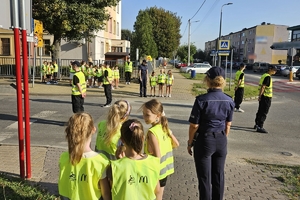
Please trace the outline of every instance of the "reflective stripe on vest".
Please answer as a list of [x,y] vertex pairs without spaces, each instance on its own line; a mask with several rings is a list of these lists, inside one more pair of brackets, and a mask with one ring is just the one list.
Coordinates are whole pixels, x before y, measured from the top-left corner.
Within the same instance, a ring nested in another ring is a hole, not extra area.
[[[169,175],[174,173],[174,159],[172,149],[172,145],[171,138],[163,131],[162,126],[161,124],[158,124],[153,127],[152,127],[148,130],[155,136],[158,141],[161,155],[160,162],[160,175],[159,179],[161,180],[168,176]],[[148,141],[146,140],[144,144],[145,153],[149,154],[150,153],[148,150]]]
[[167,78],[167,84],[170,85],[172,84],[173,80],[173,76],[170,77],[169,75]]
[[[79,80],[79,83],[81,86],[82,93],[86,93],[86,86],[85,75],[81,72],[77,72],[73,75],[76,76],[77,76]],[[74,85],[72,80],[72,95],[79,95],[81,94],[77,86],[78,85]]]
[[107,159],[112,160],[117,160],[117,157],[116,159],[115,155],[110,154],[103,150],[98,150],[96,145],[95,150],[95,151],[104,155]]
[[56,64],[54,64],[54,72],[58,72],[58,65]]
[[127,60],[125,63],[125,72],[132,72],[132,62],[128,62],[130,63],[128,64]]
[[[239,70],[236,72],[235,79],[235,86],[239,85],[238,84],[240,75],[244,73],[243,72]],[[244,75],[239,86],[239,88],[244,88]]]
[[272,95],[272,80],[271,76],[267,73],[263,74],[260,80],[258,90],[259,88],[259,92],[261,88],[264,80],[265,78],[265,77],[269,76],[270,78],[270,83],[269,87],[266,86],[264,90],[263,96],[264,95],[266,97],[270,97],[271,99]]

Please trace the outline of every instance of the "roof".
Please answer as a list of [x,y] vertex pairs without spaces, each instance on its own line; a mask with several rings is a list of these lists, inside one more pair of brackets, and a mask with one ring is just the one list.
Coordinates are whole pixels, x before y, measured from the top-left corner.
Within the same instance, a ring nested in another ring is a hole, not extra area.
[[127,56],[130,54],[127,52],[109,52],[105,53],[105,56]]
[[287,30],[300,30],[300,25],[298,25],[296,26],[288,27]]

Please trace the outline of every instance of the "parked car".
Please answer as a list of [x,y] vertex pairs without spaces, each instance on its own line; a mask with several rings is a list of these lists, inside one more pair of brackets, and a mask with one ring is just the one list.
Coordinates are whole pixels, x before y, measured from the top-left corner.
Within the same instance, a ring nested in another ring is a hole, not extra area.
[[253,70],[253,64],[248,63],[247,65],[246,63],[246,69],[249,70]]
[[264,72],[268,71],[268,68],[270,64],[265,62],[255,62],[253,65],[253,71],[255,72],[259,71],[257,72]]
[[174,66],[179,69],[182,67],[186,67],[188,65],[185,63],[178,63]]
[[300,80],[300,68],[295,72],[295,76],[299,78]]
[[277,73],[276,71],[275,75],[282,75],[282,71],[287,67],[289,66],[287,65],[276,65],[277,69]]
[[193,63],[195,64],[190,64],[192,65],[186,67],[182,67],[181,66],[180,71],[185,73],[189,73],[192,71],[190,70],[195,70],[196,73],[206,73],[212,66],[210,64],[198,63]]
[[287,67],[281,71],[281,74],[286,77],[287,76],[289,76],[290,72],[291,68],[292,69],[293,77],[296,77],[296,72],[300,67],[300,66],[293,66],[291,67]]

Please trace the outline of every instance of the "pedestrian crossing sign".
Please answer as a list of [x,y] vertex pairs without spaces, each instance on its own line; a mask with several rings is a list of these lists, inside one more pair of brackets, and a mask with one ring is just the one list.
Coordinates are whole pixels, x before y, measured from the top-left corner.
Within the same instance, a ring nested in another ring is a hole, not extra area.
[[230,50],[230,40],[220,40],[219,43],[219,50]]

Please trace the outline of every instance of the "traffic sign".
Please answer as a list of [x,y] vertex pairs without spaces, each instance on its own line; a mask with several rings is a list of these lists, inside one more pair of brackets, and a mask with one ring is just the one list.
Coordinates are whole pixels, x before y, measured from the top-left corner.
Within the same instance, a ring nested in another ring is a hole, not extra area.
[[38,47],[42,47],[44,46],[43,41],[43,25],[41,21],[35,20],[34,21],[34,33],[38,38],[37,48]]
[[219,43],[219,50],[229,50],[230,48],[230,40],[220,40]]
[[288,53],[289,56],[295,56],[297,52],[296,48],[289,48]]
[[230,52],[230,50],[219,50],[218,53],[219,56],[229,56]]

